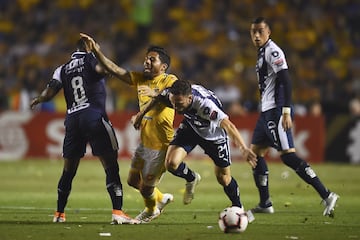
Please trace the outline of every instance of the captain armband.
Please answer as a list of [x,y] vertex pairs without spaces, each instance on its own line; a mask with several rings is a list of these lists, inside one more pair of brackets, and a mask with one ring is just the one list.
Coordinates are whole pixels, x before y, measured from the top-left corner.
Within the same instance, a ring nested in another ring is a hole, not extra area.
[[291,108],[289,107],[283,107],[282,110],[282,114],[290,114],[291,112]]

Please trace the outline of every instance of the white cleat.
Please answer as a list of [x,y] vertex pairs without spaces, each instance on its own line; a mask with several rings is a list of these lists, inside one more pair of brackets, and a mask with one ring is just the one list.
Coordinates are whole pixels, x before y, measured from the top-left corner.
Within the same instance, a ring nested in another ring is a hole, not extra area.
[[255,218],[251,210],[247,210],[249,211],[246,211],[246,214],[248,218],[248,222],[251,223],[255,220]]
[[332,191],[327,198],[322,201],[322,202],[325,206],[325,208],[323,214],[325,216],[334,217],[334,212],[337,200],[341,197]]
[[201,177],[199,173],[195,172],[195,179],[191,182],[187,182],[185,185],[185,191],[183,197],[183,203],[186,205],[191,203],[191,202],[194,198],[194,194],[196,185],[201,181]]
[[149,212],[147,208],[145,208],[139,215],[135,217],[135,220],[139,221],[141,223],[148,223],[155,219],[156,218],[162,213],[160,211],[157,207],[156,210],[153,212]]
[[274,213],[274,209],[273,206],[265,207],[260,207],[260,205],[255,206],[257,207],[251,209],[251,212],[254,213],[261,213],[272,214]]
[[162,200],[161,201],[156,203],[157,208],[160,210],[160,213],[163,212],[164,208],[170,203],[173,202],[174,198],[172,194],[168,193],[164,193],[163,196]]

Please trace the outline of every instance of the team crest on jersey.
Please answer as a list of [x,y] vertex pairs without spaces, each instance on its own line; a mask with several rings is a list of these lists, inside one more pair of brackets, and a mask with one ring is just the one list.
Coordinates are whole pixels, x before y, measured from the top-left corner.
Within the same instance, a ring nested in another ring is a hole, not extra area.
[[[209,115],[210,111],[210,108],[209,107],[205,107],[203,110],[203,114],[205,115]],[[194,113],[195,113],[195,112],[194,111]]]
[[271,52],[271,55],[276,58],[277,57],[279,56],[279,52],[278,51],[275,51]]
[[210,118],[209,116],[210,120],[214,120],[217,119],[218,113],[216,111],[212,111],[210,114]]

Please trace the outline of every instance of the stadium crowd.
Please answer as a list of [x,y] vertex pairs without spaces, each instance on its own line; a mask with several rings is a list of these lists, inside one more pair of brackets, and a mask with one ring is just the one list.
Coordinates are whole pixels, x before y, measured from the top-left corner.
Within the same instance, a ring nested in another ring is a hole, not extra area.
[[[160,45],[166,48],[172,56],[171,71],[183,78],[202,85],[216,92],[225,104],[227,111],[231,114],[243,114],[258,110],[257,81],[254,72],[256,58],[248,30],[253,18],[260,15],[266,17],[272,25],[272,38],[283,47],[290,67],[294,88],[293,100],[296,105],[296,114],[323,114],[330,118],[338,113],[351,114],[360,114],[360,13],[360,2],[355,0],[291,0],[287,1],[267,0],[224,0],[220,1],[202,0],[108,0],[104,1],[88,0],[75,1],[69,0],[0,0],[0,52],[2,56],[0,67],[0,110],[28,110],[31,97],[37,95],[48,81],[55,67],[66,59],[81,31],[95,36],[105,54],[119,64],[134,69],[142,69],[139,63],[144,54],[143,50],[150,44]],[[108,111],[137,110],[137,102],[135,90],[114,79],[110,79]],[[64,101],[55,99],[54,101],[42,105],[41,111],[65,111]]]

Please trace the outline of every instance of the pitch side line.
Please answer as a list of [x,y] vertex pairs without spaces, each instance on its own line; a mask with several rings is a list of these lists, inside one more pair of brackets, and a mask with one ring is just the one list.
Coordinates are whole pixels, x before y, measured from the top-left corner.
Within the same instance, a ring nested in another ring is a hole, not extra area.
[[[54,208],[41,208],[37,207],[19,206],[0,206],[0,210],[47,210],[53,211],[56,209]],[[174,209],[168,208],[167,207],[166,212],[214,212],[214,210],[206,209],[192,209],[194,210],[188,209],[182,209],[184,208],[178,209]],[[107,211],[112,210],[109,208],[66,208],[66,210],[67,212],[72,211]],[[141,209],[132,209],[124,208],[124,210],[129,211],[141,211]]]

